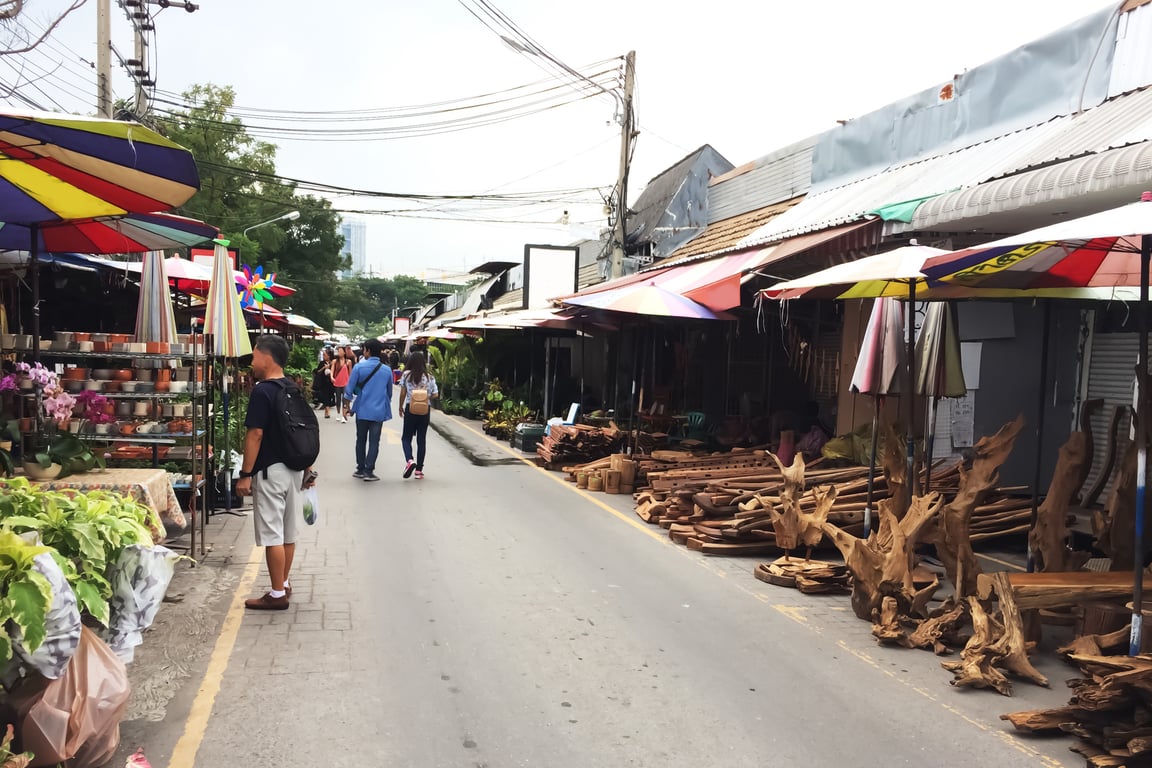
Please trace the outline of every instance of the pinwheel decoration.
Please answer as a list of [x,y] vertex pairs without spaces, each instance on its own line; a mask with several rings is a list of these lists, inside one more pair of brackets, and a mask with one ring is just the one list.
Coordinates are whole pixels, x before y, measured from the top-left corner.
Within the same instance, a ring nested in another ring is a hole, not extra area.
[[264,275],[262,266],[257,266],[254,271],[249,265],[243,265],[241,274],[237,275],[237,284],[241,297],[241,304],[244,309],[254,306],[261,308],[265,302],[273,298],[272,289],[275,285],[275,272]]

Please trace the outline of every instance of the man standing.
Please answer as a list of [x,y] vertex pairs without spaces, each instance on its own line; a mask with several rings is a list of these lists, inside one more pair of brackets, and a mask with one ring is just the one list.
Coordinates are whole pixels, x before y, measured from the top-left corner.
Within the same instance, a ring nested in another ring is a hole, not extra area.
[[392,371],[382,360],[383,345],[378,339],[369,339],[365,344],[366,358],[355,365],[345,389],[345,396],[352,401],[352,412],[356,418],[356,470],[353,477],[369,482],[380,480],[374,471],[378,455],[382,424],[392,418],[391,404],[393,381]]
[[245,420],[244,458],[237,486],[238,495],[253,497],[253,515],[257,545],[264,547],[272,589],[261,597],[247,600],[245,608],[257,610],[284,610],[288,608],[291,591],[289,576],[293,561],[298,520],[302,515],[301,489],[315,483],[315,473],[310,466],[306,471],[292,469],[285,463],[288,453],[278,408],[281,393],[288,385],[302,398],[294,383],[285,380],[283,369],[289,357],[289,346],[281,336],[265,335],[258,338],[253,347],[252,371],[258,382],[252,390]]

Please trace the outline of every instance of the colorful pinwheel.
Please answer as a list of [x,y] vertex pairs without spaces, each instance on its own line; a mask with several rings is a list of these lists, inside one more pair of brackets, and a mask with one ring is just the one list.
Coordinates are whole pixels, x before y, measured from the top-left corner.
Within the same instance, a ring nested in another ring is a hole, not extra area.
[[275,273],[263,274],[263,267],[259,266],[254,270],[248,265],[243,265],[241,274],[237,275],[237,288],[241,295],[241,304],[243,308],[255,307],[259,308],[263,306],[264,302],[269,301],[273,298],[272,290],[275,286]]

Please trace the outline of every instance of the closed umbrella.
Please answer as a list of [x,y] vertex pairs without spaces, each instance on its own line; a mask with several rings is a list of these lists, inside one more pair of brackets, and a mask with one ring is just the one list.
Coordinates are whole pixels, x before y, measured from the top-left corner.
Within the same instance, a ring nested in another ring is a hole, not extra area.
[[[252,348],[242,309],[229,254],[225,245],[217,241],[215,248],[212,279],[205,307],[205,333],[211,337],[211,353],[229,360],[251,354]],[[222,379],[221,396],[224,422],[225,458],[225,492],[226,510],[231,510],[231,445],[229,436],[230,414],[230,376],[226,369]]]
[[864,537],[868,536],[871,528],[872,508],[876,462],[877,457],[880,407],[883,397],[899,393],[899,373],[905,366],[902,332],[903,326],[903,312],[901,304],[895,298],[881,298],[874,302],[850,386],[851,391],[873,396],[874,406],[864,526]]
[[928,413],[926,435],[926,458],[927,476],[924,493],[928,493],[930,489],[932,458],[938,405],[940,398],[960,398],[967,393],[962,367],[960,344],[952,306],[946,302],[934,302],[929,305],[917,340],[916,351],[916,393],[926,398]]
[[137,342],[172,342],[176,340],[176,331],[173,305],[167,277],[163,253],[159,251],[151,251],[146,254],[143,261],[137,311],[135,337]]

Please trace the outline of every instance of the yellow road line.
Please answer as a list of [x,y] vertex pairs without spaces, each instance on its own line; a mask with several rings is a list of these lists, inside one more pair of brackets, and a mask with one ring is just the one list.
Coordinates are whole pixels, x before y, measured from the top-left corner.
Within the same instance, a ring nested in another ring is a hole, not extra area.
[[[1058,760],[1043,754],[1012,733],[978,721],[924,689],[883,667],[865,652],[853,649],[842,640],[838,640],[837,645],[861,661],[877,669],[898,682],[941,706],[944,710],[985,732],[997,737],[1013,748],[1037,760],[1048,768],[1064,768],[1064,764]],[[595,505],[666,545],[673,546],[676,551],[689,555],[697,554],[675,545],[667,536],[655,532],[651,527],[637,519],[624,514],[585,491],[574,486],[556,474],[544,471],[545,475],[570,491],[578,494]],[[803,608],[772,603],[768,596],[757,592],[737,581],[729,580],[731,584],[741,591],[770,606],[791,620],[817,634],[823,635],[822,630],[803,616]],[[524,457],[502,443],[498,442],[461,420],[456,421],[463,426],[486,440],[494,443],[507,453],[535,469],[541,469],[531,460]],[[726,577],[727,573],[707,562],[707,558],[692,558],[715,575]],[[985,555],[978,556],[1016,570],[1023,570],[1018,565]]]
[[184,732],[175,747],[169,768],[194,768],[196,757],[205,735],[217,696],[221,688],[223,678],[232,654],[244,614],[244,601],[256,580],[260,564],[260,548],[253,547],[244,571],[235,589],[231,603],[212,653],[204,679],[191,707]]

